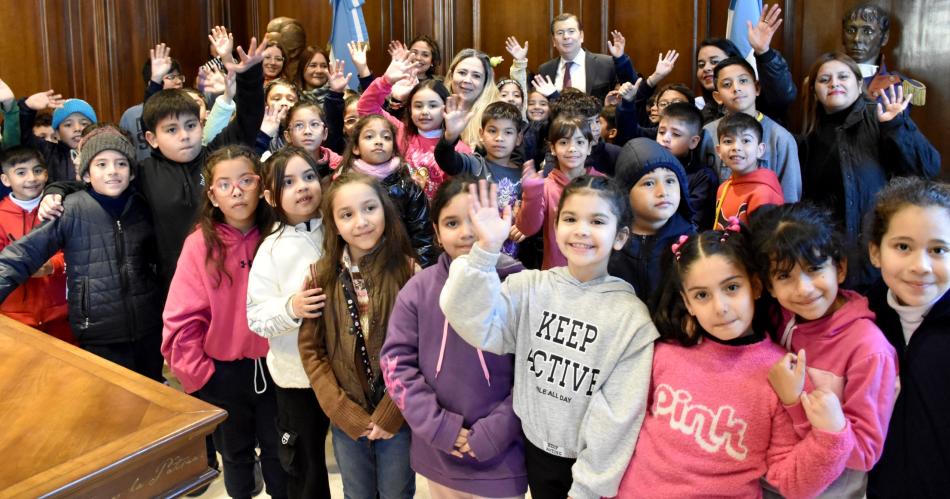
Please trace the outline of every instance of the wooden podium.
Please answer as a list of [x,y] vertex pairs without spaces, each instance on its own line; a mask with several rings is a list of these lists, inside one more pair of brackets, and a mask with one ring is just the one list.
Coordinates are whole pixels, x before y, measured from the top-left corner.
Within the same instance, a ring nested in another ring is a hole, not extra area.
[[205,439],[226,416],[226,412],[0,315],[0,457],[0,497],[72,497],[95,498],[171,497],[180,495],[212,480],[219,473],[207,466]]

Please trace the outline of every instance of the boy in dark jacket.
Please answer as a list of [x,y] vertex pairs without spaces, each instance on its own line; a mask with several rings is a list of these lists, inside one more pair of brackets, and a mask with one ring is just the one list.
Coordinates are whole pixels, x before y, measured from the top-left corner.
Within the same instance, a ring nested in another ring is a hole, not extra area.
[[[34,94],[19,102],[20,139],[22,144],[37,149],[42,155],[48,168],[50,179],[55,182],[76,180],[76,173],[73,161],[74,150],[78,146],[83,130],[88,126],[97,122],[97,116],[90,104],[80,99],[70,99],[63,101],[51,91]],[[52,128],[59,134],[59,142],[53,143],[35,135],[33,129],[38,111],[56,106],[52,116]]]
[[79,145],[78,174],[89,187],[67,198],[64,215],[56,220],[42,225],[0,252],[0,300],[4,299],[45,264],[61,248],[65,254],[69,320],[79,345],[84,349],[155,380],[163,381],[162,372],[163,359],[159,350],[162,329],[160,289],[154,270],[154,234],[146,202],[129,184],[135,175],[135,150],[130,140],[113,126],[103,126],[87,134]]
[[695,234],[695,229],[691,222],[692,212],[688,202],[687,181],[685,171],[677,158],[654,141],[646,138],[636,138],[625,144],[618,158],[616,180],[621,188],[628,191],[634,218],[629,239],[621,250],[612,252],[608,265],[608,274],[623,279],[631,284],[642,301],[647,302],[659,287],[662,273],[661,258],[681,236]]
[[[184,240],[194,227],[201,200],[207,191],[201,172],[206,158],[214,150],[229,144],[244,144],[253,148],[264,111],[263,74],[261,64],[265,42],[258,46],[253,38],[247,55],[242,54],[241,61],[230,66],[237,73],[236,118],[206,146],[201,145],[202,128],[199,117],[199,108],[194,99],[181,89],[160,90],[144,104],[142,119],[146,130],[145,139],[153,149],[151,156],[143,162],[135,179],[135,186],[148,202],[155,225],[156,241],[158,246],[159,274],[164,296],[173,277]],[[64,210],[55,203],[56,195],[66,195],[76,187],[67,185],[52,185],[45,193],[54,200],[43,203],[51,205],[52,217]]]

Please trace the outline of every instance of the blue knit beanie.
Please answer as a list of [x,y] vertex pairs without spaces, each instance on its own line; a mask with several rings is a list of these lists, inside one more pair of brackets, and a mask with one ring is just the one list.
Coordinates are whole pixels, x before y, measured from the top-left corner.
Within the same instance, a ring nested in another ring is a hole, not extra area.
[[81,114],[87,118],[94,124],[98,121],[94,110],[90,104],[83,100],[79,99],[67,99],[62,107],[55,110],[52,117],[52,127],[55,131],[63,121],[69,116],[75,113]]

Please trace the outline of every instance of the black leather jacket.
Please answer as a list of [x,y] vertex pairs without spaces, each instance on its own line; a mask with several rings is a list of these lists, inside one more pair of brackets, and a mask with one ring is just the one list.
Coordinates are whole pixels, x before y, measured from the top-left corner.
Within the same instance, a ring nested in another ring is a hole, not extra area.
[[384,178],[381,182],[401,215],[409,236],[411,244],[418,254],[419,263],[423,268],[435,263],[439,253],[434,246],[434,230],[430,219],[428,201],[422,189],[412,179],[408,173],[408,169],[404,167]]

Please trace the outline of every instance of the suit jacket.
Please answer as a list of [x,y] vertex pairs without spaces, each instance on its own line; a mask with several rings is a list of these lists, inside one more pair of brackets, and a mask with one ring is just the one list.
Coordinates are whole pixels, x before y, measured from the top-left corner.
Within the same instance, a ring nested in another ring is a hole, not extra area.
[[[610,90],[612,90],[618,81],[613,57],[609,55],[598,54],[585,50],[585,71],[587,94],[591,95],[602,101]],[[539,74],[547,76],[554,80],[561,60],[560,56],[542,64],[539,68]]]

